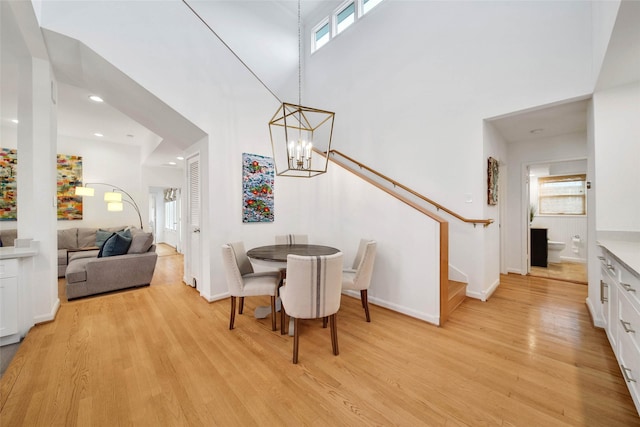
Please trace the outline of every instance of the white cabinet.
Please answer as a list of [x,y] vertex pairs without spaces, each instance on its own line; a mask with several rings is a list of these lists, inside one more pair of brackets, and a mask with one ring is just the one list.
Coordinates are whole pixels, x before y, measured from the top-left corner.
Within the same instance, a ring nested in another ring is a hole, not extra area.
[[604,247],[601,247],[603,253],[599,257],[602,264],[600,281],[601,299],[606,333],[617,359],[622,374],[637,409],[640,412],[640,275],[622,262],[614,254]]
[[16,334],[18,331],[18,259],[5,259],[0,261],[0,337]]

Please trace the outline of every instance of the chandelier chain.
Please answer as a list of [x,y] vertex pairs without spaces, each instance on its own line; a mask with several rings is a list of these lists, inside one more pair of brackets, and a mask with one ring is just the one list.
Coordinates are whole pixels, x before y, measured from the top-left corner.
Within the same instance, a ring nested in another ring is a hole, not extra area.
[[299,93],[298,100],[298,105],[302,105],[301,99],[302,99],[301,79],[302,59],[301,29],[301,0],[298,0],[298,18],[297,16],[298,22],[298,89]]
[[271,94],[281,105],[283,101],[267,86],[247,64],[239,57],[236,53],[213,29],[189,4],[186,0],[181,0],[191,11],[209,30],[238,60]]

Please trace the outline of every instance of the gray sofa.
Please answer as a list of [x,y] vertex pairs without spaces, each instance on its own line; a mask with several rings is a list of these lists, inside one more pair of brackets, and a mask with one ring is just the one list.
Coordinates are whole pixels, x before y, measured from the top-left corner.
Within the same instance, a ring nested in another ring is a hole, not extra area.
[[[65,274],[66,278],[66,292],[68,300],[123,289],[149,285],[152,279],[157,259],[152,234],[130,227],[131,240],[125,249],[123,254],[108,256],[99,257],[99,250],[92,250],[73,252],[69,252],[68,263]],[[94,229],[92,237],[88,229],[77,228],[77,243],[81,249],[90,246],[100,246],[103,238],[117,231],[122,231],[124,227],[117,227],[104,230]],[[74,234],[63,237],[72,239]],[[61,247],[59,234],[58,246]],[[110,245],[108,243],[104,243],[105,248]]]
[[[157,259],[152,234],[134,228],[122,226],[105,229],[91,228],[72,228],[58,231],[58,277],[66,277],[66,292],[68,300],[101,293],[134,287],[149,285],[152,279]],[[125,254],[112,256],[98,257],[99,249],[93,249],[101,244],[100,238],[125,229],[129,228],[132,238]],[[2,229],[0,233],[0,240],[4,246],[13,246],[17,233],[15,229],[6,230]]]

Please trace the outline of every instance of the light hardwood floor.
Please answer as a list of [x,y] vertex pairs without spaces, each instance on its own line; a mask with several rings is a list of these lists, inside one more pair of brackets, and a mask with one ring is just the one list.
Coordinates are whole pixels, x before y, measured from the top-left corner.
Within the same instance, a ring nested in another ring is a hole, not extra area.
[[314,425],[489,426],[640,426],[640,421],[603,331],[592,326],[585,304],[587,286],[517,275],[502,276],[500,286],[487,303],[467,298],[442,328],[372,305],[372,323],[366,323],[359,300],[344,296],[338,319],[339,356],[332,356],[329,329],[323,329],[320,321],[305,321],[301,330],[299,364],[292,365],[292,338],[271,331],[270,318],[258,320],[251,316],[256,305],[268,305],[268,297],[246,298],[245,314],[236,317],[236,330],[228,330],[229,300],[207,303],[196,291],[180,282],[181,256],[161,256],[151,287],[62,303],[55,321],[32,328],[0,383],[0,426],[98,425],[175,426]]
[[531,266],[530,271],[530,275],[535,276],[551,278],[578,283],[586,285],[587,283],[587,273],[586,264],[582,263],[563,262],[561,263],[549,263],[547,267],[543,267]]

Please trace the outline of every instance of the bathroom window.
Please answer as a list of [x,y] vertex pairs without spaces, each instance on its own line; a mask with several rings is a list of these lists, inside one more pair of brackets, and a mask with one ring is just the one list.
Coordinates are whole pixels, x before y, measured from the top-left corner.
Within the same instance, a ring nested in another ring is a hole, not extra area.
[[586,174],[578,174],[576,175],[551,176],[539,178],[538,182],[539,206],[538,210],[540,215],[586,215]]

